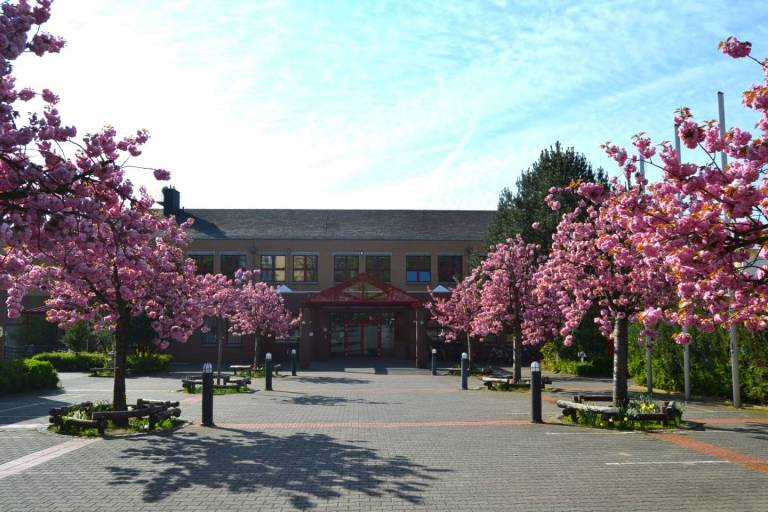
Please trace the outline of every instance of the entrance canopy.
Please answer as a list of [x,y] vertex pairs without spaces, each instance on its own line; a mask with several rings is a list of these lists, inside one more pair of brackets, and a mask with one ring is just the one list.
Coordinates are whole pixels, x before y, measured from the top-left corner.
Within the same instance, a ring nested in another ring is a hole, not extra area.
[[342,305],[371,306],[410,306],[416,308],[421,307],[421,302],[410,294],[391,285],[378,280],[362,272],[357,276],[319,293],[306,300],[304,305]]

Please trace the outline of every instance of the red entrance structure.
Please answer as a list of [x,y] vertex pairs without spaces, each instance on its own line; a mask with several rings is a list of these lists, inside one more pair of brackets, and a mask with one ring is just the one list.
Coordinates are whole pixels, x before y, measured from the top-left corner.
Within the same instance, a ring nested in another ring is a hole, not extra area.
[[311,360],[322,360],[334,356],[365,356],[374,357],[391,356],[403,359],[419,359],[422,363],[425,350],[417,345],[425,345],[425,335],[419,334],[422,303],[419,299],[402,290],[363,273],[310,297],[301,304],[302,324],[300,340],[300,360],[302,367],[307,367]]

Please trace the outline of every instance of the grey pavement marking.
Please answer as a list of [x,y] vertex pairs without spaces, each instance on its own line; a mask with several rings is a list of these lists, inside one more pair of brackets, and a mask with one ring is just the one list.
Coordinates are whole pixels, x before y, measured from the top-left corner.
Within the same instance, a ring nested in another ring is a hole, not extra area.
[[59,457],[65,454],[101,440],[98,437],[94,439],[73,439],[56,445],[24,456],[0,465],[0,480],[22,472],[33,467],[44,463]]

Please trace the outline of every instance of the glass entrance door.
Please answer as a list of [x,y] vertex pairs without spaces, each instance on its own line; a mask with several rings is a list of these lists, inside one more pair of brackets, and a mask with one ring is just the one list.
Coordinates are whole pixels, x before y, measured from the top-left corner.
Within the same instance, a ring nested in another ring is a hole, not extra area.
[[331,318],[331,334],[330,349],[332,354],[355,356],[380,357],[384,355],[391,355],[394,349],[394,315],[390,313],[376,314],[350,312],[352,313],[334,313]]
[[381,321],[365,321],[361,322],[361,326],[363,337],[363,355],[370,356],[382,356],[381,343]]

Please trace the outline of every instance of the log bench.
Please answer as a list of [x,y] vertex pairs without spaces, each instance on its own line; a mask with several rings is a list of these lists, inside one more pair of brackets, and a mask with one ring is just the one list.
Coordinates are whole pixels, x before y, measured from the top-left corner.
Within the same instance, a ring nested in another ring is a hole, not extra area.
[[[127,411],[93,411],[93,402],[85,402],[63,407],[50,409],[49,422],[54,425],[61,426],[65,424],[71,424],[83,428],[96,428],[100,435],[104,435],[108,421],[123,419],[147,417],[149,430],[154,430],[157,423],[172,417],[178,418],[181,413],[178,402],[138,399],[136,405],[129,405]],[[78,418],[67,415],[78,410],[89,411],[92,419]]]
[[[600,415],[603,420],[607,420],[610,418],[618,418],[619,414],[619,408],[612,405],[608,406],[594,405],[583,402],[588,401],[610,401],[613,399],[604,395],[576,395],[572,401],[564,400],[557,400],[556,405],[563,409],[563,416],[569,416],[575,423],[578,411],[590,412]],[[666,427],[672,421],[681,414],[674,401],[662,403],[661,412],[657,413],[643,413],[632,416],[632,420],[643,421],[656,421],[661,423]]]

